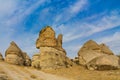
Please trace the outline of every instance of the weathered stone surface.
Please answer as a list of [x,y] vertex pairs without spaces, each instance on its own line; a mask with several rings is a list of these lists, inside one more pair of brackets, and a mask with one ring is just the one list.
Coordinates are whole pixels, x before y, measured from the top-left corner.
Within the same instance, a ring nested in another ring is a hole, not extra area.
[[29,56],[28,56],[26,52],[23,52],[24,57],[23,55],[25,61],[24,64],[26,66],[31,66],[31,60]]
[[53,68],[54,69],[62,67],[66,67],[69,63],[67,62],[67,58],[65,53],[64,52],[51,47],[41,47],[40,50],[40,66],[42,69],[49,68]]
[[104,55],[104,54],[99,53],[92,50],[85,50],[87,51],[79,52],[79,64],[84,65],[86,65],[88,62],[97,57]]
[[11,64],[20,65],[24,65],[24,61],[23,58],[18,56],[19,55],[10,54],[6,56],[5,61]]
[[55,36],[55,32],[51,27],[47,26],[47,27],[41,30],[39,36],[39,37],[36,42],[36,46],[39,50],[40,48],[40,54],[38,56],[34,55],[32,61],[32,66],[38,68],[44,69],[49,68],[54,69],[64,67],[69,67],[73,65],[73,62],[66,56],[66,52],[62,47],[62,36],[63,38],[62,34],[59,34],[57,38]]
[[114,54],[103,42],[101,45],[100,43],[100,48],[102,53],[111,55],[115,55]]
[[6,56],[9,54],[14,54],[20,56],[22,56],[22,51],[21,50],[13,40],[10,44],[9,48],[6,50],[5,55]]
[[98,57],[97,57],[92,60],[87,64],[87,68],[90,70],[111,70],[120,68],[119,62],[119,58],[117,56],[113,55],[109,55],[105,54],[105,55]]
[[0,54],[0,61],[3,61],[4,59],[1,53]]
[[40,54],[34,54],[32,58],[32,61],[31,66],[36,68],[40,68]]
[[40,47],[47,47],[45,46],[50,47],[56,47],[57,45],[57,41],[55,37],[55,33],[53,29],[50,27],[48,26],[46,27],[40,31],[39,36],[39,37],[36,42],[36,46],[39,50]]
[[62,41],[63,35],[61,34],[59,34],[57,38],[57,46],[60,48],[62,48]]
[[98,45],[95,41],[91,40],[90,40],[88,41],[87,41],[79,51],[78,53],[79,63],[79,64],[84,65],[85,65],[92,60],[97,57],[102,56],[106,54],[112,54],[113,55],[112,51],[104,44]]
[[16,43],[12,41],[8,49],[6,50],[5,55],[5,61],[12,64],[19,65],[28,65],[26,66],[30,65],[31,61],[30,63],[30,59],[28,55],[26,54],[28,53],[22,52],[22,51],[17,45]]
[[93,50],[97,52],[100,52],[100,47],[95,41],[91,40],[90,40],[86,42],[80,50],[80,51]]

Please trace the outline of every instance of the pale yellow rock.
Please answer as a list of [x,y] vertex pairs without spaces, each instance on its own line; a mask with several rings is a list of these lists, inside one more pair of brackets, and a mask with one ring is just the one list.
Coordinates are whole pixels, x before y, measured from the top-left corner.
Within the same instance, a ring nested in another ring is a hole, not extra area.
[[36,46],[39,50],[40,47],[47,47],[45,46],[50,47],[56,47],[57,45],[57,41],[55,37],[55,33],[53,29],[50,27],[48,26],[46,27],[40,31],[39,36],[36,42]]
[[105,55],[98,57],[97,57],[92,60],[87,64],[87,68],[91,70],[91,69],[96,70],[109,70],[112,69],[110,70],[115,69],[119,69],[120,67],[119,62],[119,58],[117,56],[113,55],[109,55],[105,54]]
[[99,57],[105,55],[114,55],[112,51],[104,44],[98,45],[95,41],[91,40],[90,40],[86,42],[81,48],[78,53],[79,63],[79,64],[84,65],[85,65],[92,60],[97,57]]
[[114,55],[114,54],[103,42],[101,45],[100,43],[101,52],[105,54]]

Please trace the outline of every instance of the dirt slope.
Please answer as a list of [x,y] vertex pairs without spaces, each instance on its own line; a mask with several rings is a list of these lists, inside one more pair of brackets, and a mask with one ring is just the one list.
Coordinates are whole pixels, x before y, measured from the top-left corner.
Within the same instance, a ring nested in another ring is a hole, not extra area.
[[116,70],[102,71],[92,71],[88,70],[81,66],[74,66],[71,68],[63,68],[55,70],[39,70],[29,67],[22,67],[14,65],[8,64],[4,62],[0,62],[0,80],[120,80],[120,70]]
[[39,70],[34,69],[30,67],[22,67],[14,65],[8,64],[4,62],[0,62],[0,80],[7,80],[5,79],[10,80],[71,80],[63,77],[61,77],[47,73],[45,73]]

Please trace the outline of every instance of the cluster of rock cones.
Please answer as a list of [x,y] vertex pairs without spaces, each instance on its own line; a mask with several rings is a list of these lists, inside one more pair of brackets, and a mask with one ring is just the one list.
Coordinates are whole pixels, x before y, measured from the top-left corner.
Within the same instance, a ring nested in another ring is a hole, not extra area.
[[113,52],[104,44],[100,44],[100,45],[95,42],[91,40],[90,40],[84,44],[82,48],[79,50],[78,55],[79,56],[74,59],[70,59],[66,56],[66,52],[62,47],[62,39],[63,35],[61,34],[60,33],[56,39],[55,35],[56,37],[55,32],[51,27],[48,26],[46,27],[40,31],[38,39],[36,41],[36,48],[37,48],[41,51],[37,54],[34,54],[31,60],[29,56],[28,56],[26,52],[24,52],[17,46],[15,42],[12,41],[8,49],[6,50],[5,54],[5,58],[4,60],[2,55],[1,53],[0,56],[0,61],[5,61],[5,62],[17,65],[31,66],[35,68],[46,69],[56,69],[64,67],[65,68],[71,67],[75,65],[82,65],[86,67],[90,70],[106,70],[115,69],[119,69],[120,64],[119,63],[119,57],[115,56]]

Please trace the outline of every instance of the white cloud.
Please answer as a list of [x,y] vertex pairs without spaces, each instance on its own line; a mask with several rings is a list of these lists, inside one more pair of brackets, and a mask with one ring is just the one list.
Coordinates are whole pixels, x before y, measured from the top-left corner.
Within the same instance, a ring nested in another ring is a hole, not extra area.
[[71,23],[67,25],[61,24],[63,25],[60,25],[57,29],[61,31],[62,33],[63,35],[64,33],[64,42],[70,42],[70,41],[84,37],[86,37],[96,33],[104,31],[109,29],[114,28],[120,25],[120,14],[119,16],[118,12],[115,12],[113,15],[113,11],[111,15],[104,15],[102,18],[98,19],[92,23],[86,22],[79,22],[79,21],[76,23],[71,24]]
[[98,38],[97,39],[96,41],[100,43],[105,43],[111,48],[109,49],[113,49],[111,50],[116,54],[120,53],[120,32],[115,32],[115,33],[109,36],[102,37]]
[[[27,6],[24,4],[18,4],[22,2],[18,2],[17,0],[0,0],[0,45],[1,43],[0,48],[0,52],[4,55],[5,50],[9,47],[11,41],[15,41],[22,49],[24,51],[25,51],[30,54],[30,57],[34,52],[38,52],[37,51],[35,47],[35,42],[34,44],[35,40],[33,39],[36,39],[36,34],[28,32],[26,32],[28,33],[24,32],[25,27],[24,29],[24,25],[23,27],[21,23],[21,27],[19,24],[20,23],[30,14],[41,5],[47,1],[48,0],[43,0],[35,1],[37,2],[33,4],[32,2],[31,5],[32,6]],[[19,36],[20,37],[15,37],[15,36]],[[29,3],[31,2],[26,2]],[[17,35],[16,33],[17,31]],[[19,31],[19,35],[18,33]]]
[[87,6],[85,6],[89,3],[88,2],[87,0],[77,0],[77,1],[68,7],[64,9],[63,10],[62,12],[55,17],[55,23],[52,25],[59,24],[60,24],[61,20],[63,23],[69,20],[75,16],[81,11],[85,9],[86,9]]
[[79,13],[82,9],[84,9],[87,3],[88,3],[87,0],[78,0],[75,4],[71,5],[69,11],[70,9],[70,13],[75,14]]
[[17,1],[15,0],[0,0],[0,21],[3,17],[4,19],[7,15],[8,16],[13,13],[16,9],[17,5]]

